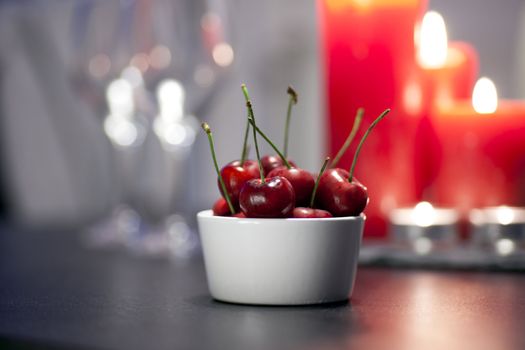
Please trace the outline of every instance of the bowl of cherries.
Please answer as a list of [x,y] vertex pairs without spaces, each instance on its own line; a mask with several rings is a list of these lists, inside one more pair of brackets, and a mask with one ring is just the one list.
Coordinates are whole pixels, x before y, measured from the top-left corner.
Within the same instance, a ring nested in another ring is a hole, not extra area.
[[[257,125],[248,91],[243,83],[242,88],[248,113],[241,159],[232,161],[220,168],[217,162],[211,128],[206,122],[201,125],[207,135],[221,197],[214,203],[212,209],[199,212],[197,217],[209,289],[213,298],[222,301],[245,304],[274,305],[302,305],[346,301],[351,295],[355,279],[359,252],[365,220],[363,212],[369,201],[366,187],[352,176],[361,147],[368,135],[378,122],[388,114],[389,110],[385,110],[367,129],[357,146],[350,170],[336,168],[337,163],[352,141],[358,131],[363,115],[363,109],[358,110],[351,132],[338,154],[331,160],[327,156],[318,174],[314,175],[287,158],[288,132],[292,107],[297,101],[297,94],[290,86],[287,91],[290,97],[287,112],[283,151],[279,149]],[[258,136],[266,141],[277,154],[261,156],[259,151]],[[257,158],[253,160],[247,159],[247,141],[251,130]]]

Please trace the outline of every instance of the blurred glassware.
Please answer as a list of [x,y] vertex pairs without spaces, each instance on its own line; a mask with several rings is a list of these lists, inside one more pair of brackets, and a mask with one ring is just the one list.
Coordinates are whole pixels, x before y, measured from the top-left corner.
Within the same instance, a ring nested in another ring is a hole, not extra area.
[[138,191],[135,206],[142,218],[141,225],[141,238],[129,241],[131,248],[138,253],[151,254],[166,254],[178,256],[185,256],[191,253],[197,245],[196,235],[191,229],[186,219],[191,213],[189,207],[191,197],[188,184],[191,175],[189,169],[190,156],[198,127],[198,122],[195,117],[185,114],[184,109],[185,91],[180,83],[170,78],[161,82],[157,88],[157,95],[158,113],[148,122],[148,131],[140,161],[140,169],[139,182],[136,187]]
[[114,148],[113,161],[115,181],[113,189],[118,203],[109,216],[93,226],[90,230],[89,244],[100,246],[119,244],[126,244],[129,239],[139,234],[140,218],[138,214],[133,208],[133,203],[136,199],[137,175],[141,166],[140,159],[147,129],[147,121],[144,116],[136,112],[135,104],[134,89],[131,83],[127,79],[119,78],[112,81],[108,86],[106,92],[106,98],[109,111],[103,123],[104,131]]
[[[92,227],[92,237],[97,244],[124,244],[134,252],[153,255],[164,254],[187,255],[196,245],[196,238],[185,218],[193,214],[191,197],[188,192],[191,172],[188,162],[198,127],[198,120],[190,115],[204,110],[234,61],[234,52],[223,24],[229,10],[224,0],[194,1],[184,0],[168,1],[129,0],[117,2],[81,1],[75,6],[74,41],[78,48],[73,71],[73,77],[78,89],[101,114],[109,113],[103,122],[104,130],[114,147],[114,163],[118,203],[110,216]],[[101,89],[106,89],[106,103],[101,103]],[[156,100],[151,92],[156,90]]]
[[72,10],[70,38],[73,47],[70,67],[71,75],[80,93],[99,109],[104,105],[102,92],[108,83],[125,69],[130,66],[138,69],[143,77],[146,90],[151,91],[165,78],[172,77],[178,80],[189,93],[186,100],[186,110],[196,114],[210,99],[223,79],[228,73],[234,60],[231,30],[225,27],[233,4],[223,0],[121,0],[106,1],[100,0],[81,0],[74,3]]

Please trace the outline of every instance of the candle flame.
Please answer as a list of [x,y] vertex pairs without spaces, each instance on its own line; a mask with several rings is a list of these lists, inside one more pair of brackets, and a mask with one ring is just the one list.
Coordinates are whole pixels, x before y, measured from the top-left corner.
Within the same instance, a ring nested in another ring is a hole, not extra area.
[[504,206],[502,206],[497,209],[497,214],[496,214],[498,222],[503,225],[508,225],[513,222],[514,222],[515,216],[514,212],[511,208]]
[[438,13],[434,11],[429,11],[424,15],[419,32],[418,54],[417,57],[419,64],[424,68],[439,68],[444,66],[446,62],[448,49],[448,43],[446,27],[443,17]]
[[431,226],[435,222],[436,213],[434,208],[432,204],[428,202],[419,202],[414,208],[412,215],[412,219],[418,226],[425,227]]
[[473,90],[472,99],[472,104],[475,111],[480,114],[489,114],[494,113],[497,109],[498,103],[498,99],[497,90],[495,84],[489,78],[483,77],[476,82]]

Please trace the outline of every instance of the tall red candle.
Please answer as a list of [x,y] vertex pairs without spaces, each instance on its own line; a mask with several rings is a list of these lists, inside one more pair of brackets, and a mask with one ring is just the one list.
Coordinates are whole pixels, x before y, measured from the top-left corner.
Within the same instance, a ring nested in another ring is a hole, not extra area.
[[434,68],[423,68],[421,74],[422,89],[424,95],[423,99],[428,107],[451,105],[456,101],[462,99],[470,99],[478,74],[479,63],[478,56],[474,48],[469,44],[462,42],[451,42],[448,46],[448,51],[446,60],[442,66]]
[[[364,147],[356,168],[356,177],[368,187],[371,200],[366,212],[368,219],[365,232],[366,236],[386,236],[386,213],[393,208],[414,203],[413,146],[413,142],[417,120],[419,102],[407,97],[417,83],[417,70],[415,62],[414,29],[426,5],[426,0],[318,0],[320,28],[324,47],[322,51],[324,61],[327,97],[327,124],[329,151],[331,155],[335,155],[345,139],[351,127],[356,110],[360,107],[365,107],[365,115],[363,123],[365,127],[386,108],[392,108],[392,113],[374,131]],[[349,167],[355,148],[355,144],[340,161],[339,167]]]
[[433,184],[438,174],[439,170],[440,149],[438,136],[433,128],[431,117],[432,110],[453,105],[458,100],[470,99],[477,78],[479,62],[477,54],[473,47],[466,43],[460,42],[453,42],[443,49],[447,50],[445,61],[442,65],[430,68],[422,67],[420,74],[422,101],[422,117],[417,132],[415,144],[415,161],[414,165],[415,175],[415,189],[418,200],[434,201]]

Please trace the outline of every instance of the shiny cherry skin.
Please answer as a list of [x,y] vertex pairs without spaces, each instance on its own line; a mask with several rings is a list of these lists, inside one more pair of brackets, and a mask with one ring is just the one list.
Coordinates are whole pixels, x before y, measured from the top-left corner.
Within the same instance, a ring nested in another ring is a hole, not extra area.
[[291,168],[289,169],[285,166],[281,166],[274,169],[267,175],[268,177],[281,176],[287,179],[291,184],[294,189],[296,201],[294,206],[301,206],[305,207],[309,205],[309,203],[315,183],[314,176],[309,172],[303,169],[297,168]]
[[216,216],[227,216],[231,215],[231,213],[226,200],[222,197],[215,201],[215,202],[212,208],[213,215]]
[[[246,159],[242,165],[242,169],[243,168],[253,175],[253,179],[260,176],[259,166],[257,161],[255,160]],[[239,160],[235,160],[231,162],[226,165],[237,166],[241,166],[241,161]]]
[[293,218],[330,218],[334,216],[329,212],[325,210],[306,207],[296,207],[293,211]]
[[[273,170],[279,167],[284,166],[284,164],[282,160],[279,156],[271,155],[266,155],[261,158],[261,164],[263,168],[265,176],[269,176],[269,173]],[[296,165],[293,161],[289,160],[288,159],[289,164],[293,167],[297,166]]]
[[276,176],[277,177],[266,178],[264,184],[260,178],[247,181],[240,193],[239,200],[240,207],[245,216],[251,218],[283,218],[291,216],[295,205],[295,193],[293,188],[289,181],[284,177]]
[[[252,179],[259,177],[259,171],[255,172],[249,168],[241,167],[239,161],[238,165],[234,162],[228,164],[221,169],[221,175],[223,179],[232,203],[235,209],[239,209],[239,195],[242,188],[246,182]],[[224,195],[219,180],[217,180],[218,187],[223,197]]]
[[316,196],[316,200],[320,208],[327,210],[335,216],[358,216],[363,212],[367,205],[369,200],[367,190],[365,186],[355,179],[351,182],[348,181],[349,173],[345,169],[337,168],[326,170],[320,178]]
[[214,204],[212,208],[213,215],[216,216],[230,216],[240,218],[246,218],[246,217],[243,212],[238,212],[233,215],[232,216],[228,205],[226,200],[225,199],[221,197]]

